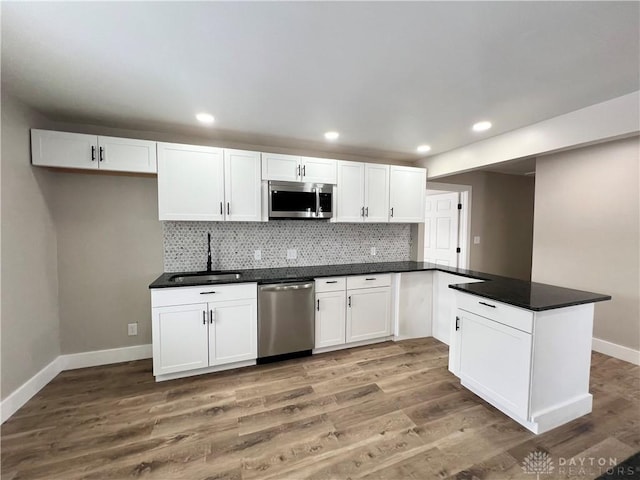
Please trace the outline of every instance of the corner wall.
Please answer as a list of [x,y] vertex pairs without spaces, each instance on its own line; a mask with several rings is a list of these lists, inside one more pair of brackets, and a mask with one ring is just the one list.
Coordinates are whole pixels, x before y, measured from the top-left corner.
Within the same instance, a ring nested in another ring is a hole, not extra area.
[[1,323],[1,399],[5,399],[27,381],[58,357],[60,353],[60,335],[59,328],[57,242],[54,222],[48,205],[51,192],[52,173],[44,170],[32,168],[30,162],[30,128],[44,125],[45,120],[3,91],[1,107],[2,122],[1,131],[2,140],[1,209],[1,280],[2,286]]
[[640,137],[629,138],[542,157],[537,160],[532,278],[536,281],[613,295],[612,301],[595,303],[594,338],[636,350],[640,349],[640,168]]

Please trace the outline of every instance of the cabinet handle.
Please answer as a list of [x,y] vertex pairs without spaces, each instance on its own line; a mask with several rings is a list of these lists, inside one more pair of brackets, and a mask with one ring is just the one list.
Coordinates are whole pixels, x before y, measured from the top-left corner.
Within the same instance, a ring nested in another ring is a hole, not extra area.
[[368,210],[369,210],[367,206],[365,209],[365,216],[368,217]]
[[366,281],[369,281],[376,280],[376,277],[373,277],[369,278],[365,278]]
[[302,175],[303,177],[306,176],[306,166],[305,164],[302,168]]
[[99,149],[99,160],[100,162],[104,161],[104,147],[101,146]]
[[96,147],[92,145],[91,148],[91,160],[94,161],[96,160]]
[[456,331],[460,329],[459,323],[460,319],[460,317],[456,316],[456,322],[455,329]]
[[299,164],[297,167],[297,176],[301,176],[301,167]]
[[333,284],[338,283],[338,281],[326,281],[327,284]]
[[351,307],[351,296],[349,296],[348,299],[348,307],[352,308]]
[[220,215],[223,215],[223,202],[220,202]]
[[361,207],[361,216],[364,217],[364,211],[365,207],[363,207],[365,206]]
[[214,311],[212,308],[210,311],[210,323],[213,324],[214,322]]
[[491,308],[497,308],[495,307],[497,306],[493,305],[480,301],[479,304],[490,307]]
[[390,216],[393,217],[394,215],[394,208],[392,207],[391,209]]
[[231,214],[230,213],[230,202],[227,202],[227,215]]
[[319,298],[317,301],[317,311],[319,311],[320,310],[319,305]]
[[206,325],[206,311],[201,312],[203,313],[203,325]]
[[214,294],[217,292],[215,291],[206,291],[204,292],[200,292],[201,295],[208,294]]

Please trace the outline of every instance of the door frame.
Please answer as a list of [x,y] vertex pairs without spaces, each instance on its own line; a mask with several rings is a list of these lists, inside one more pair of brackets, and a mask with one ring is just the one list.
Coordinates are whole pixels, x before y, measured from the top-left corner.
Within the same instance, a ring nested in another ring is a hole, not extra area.
[[[439,193],[452,192],[458,192],[460,196],[459,200],[462,206],[460,213],[458,233],[458,243],[461,250],[460,254],[458,268],[469,269],[470,255],[471,210],[472,204],[472,186],[468,185],[462,185],[434,182],[427,182],[427,191],[438,191]],[[416,249],[414,253],[414,258],[418,261],[424,261],[424,243],[425,229],[424,222],[417,225],[417,234]]]

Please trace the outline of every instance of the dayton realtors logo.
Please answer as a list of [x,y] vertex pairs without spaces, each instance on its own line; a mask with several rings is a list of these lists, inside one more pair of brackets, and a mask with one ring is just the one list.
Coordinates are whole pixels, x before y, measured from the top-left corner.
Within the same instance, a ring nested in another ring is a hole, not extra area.
[[541,451],[535,451],[530,453],[524,458],[522,468],[525,473],[530,474],[537,474],[537,480],[540,480],[540,474],[551,474],[554,469],[553,461],[547,452]]

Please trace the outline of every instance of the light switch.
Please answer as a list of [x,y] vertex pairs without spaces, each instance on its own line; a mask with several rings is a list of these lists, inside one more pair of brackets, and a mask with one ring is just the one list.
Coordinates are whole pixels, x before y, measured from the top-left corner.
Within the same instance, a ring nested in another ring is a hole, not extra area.
[[137,328],[138,324],[136,323],[129,323],[128,326],[128,336],[137,336],[138,334]]
[[474,236],[473,239],[473,243],[476,245],[480,244],[480,236]]

